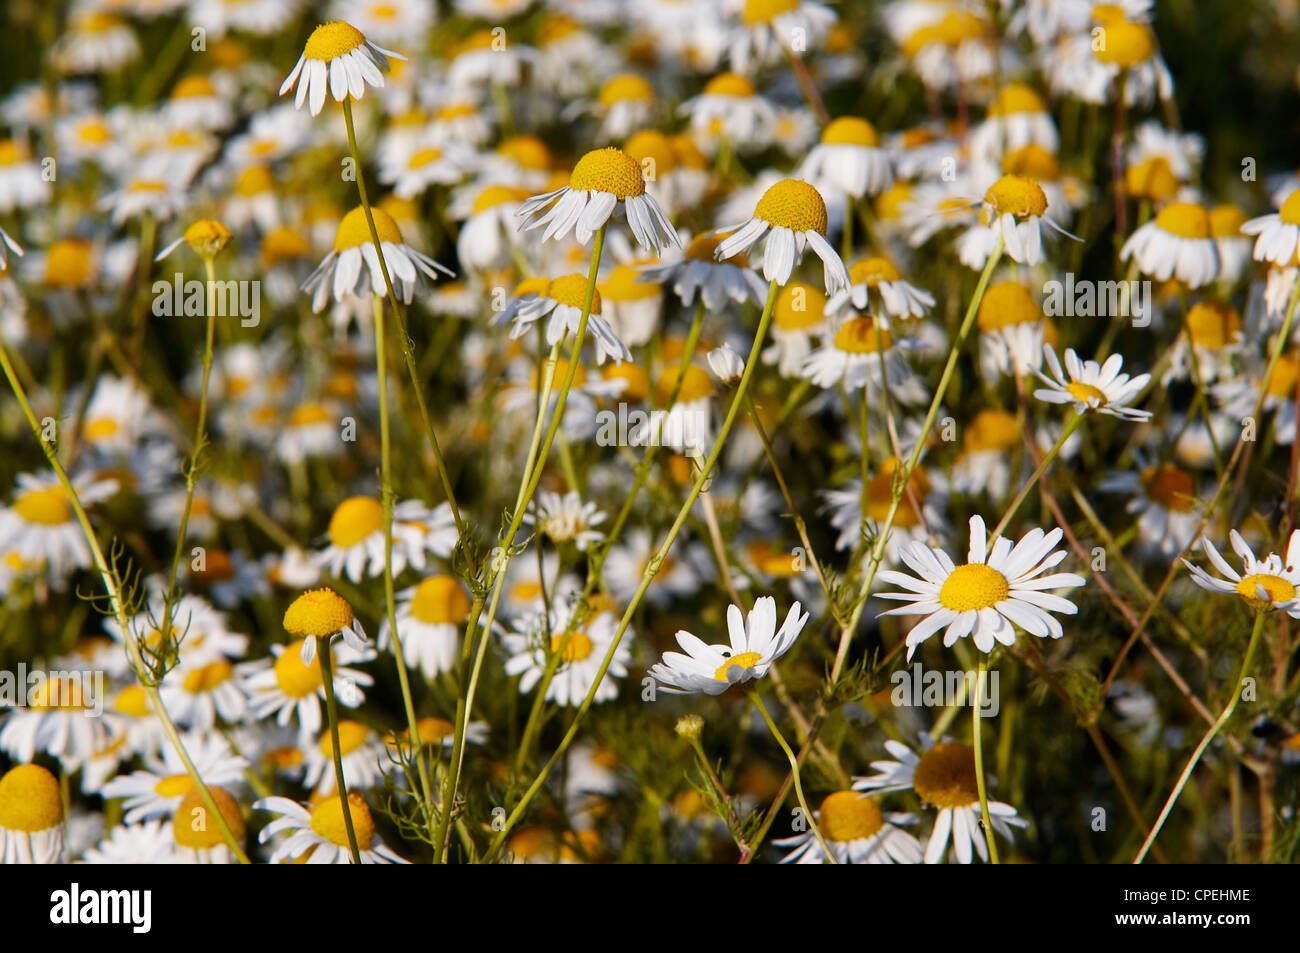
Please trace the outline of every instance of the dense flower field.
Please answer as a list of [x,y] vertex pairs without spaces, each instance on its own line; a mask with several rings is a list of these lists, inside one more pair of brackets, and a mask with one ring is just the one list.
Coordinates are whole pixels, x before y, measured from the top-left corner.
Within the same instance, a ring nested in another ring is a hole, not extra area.
[[[1300,23],[1290,4],[1064,0],[333,0],[84,0],[12,6],[0,115],[0,732],[0,855],[5,863],[670,863],[1289,862],[1297,853],[1300,774],[1300,442],[1300,175],[1285,160],[1295,129],[1268,125]],[[1230,106],[1214,70],[1246,59],[1256,74],[1232,73]]]

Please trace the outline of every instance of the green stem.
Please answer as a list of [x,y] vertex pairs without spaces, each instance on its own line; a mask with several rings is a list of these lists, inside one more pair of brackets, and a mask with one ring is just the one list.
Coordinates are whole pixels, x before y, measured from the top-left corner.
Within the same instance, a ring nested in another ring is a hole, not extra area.
[[972,707],[972,732],[976,779],[979,797],[984,835],[988,846],[990,860],[993,865],[999,863],[994,833],[989,812],[981,740],[981,723],[983,717],[981,711],[983,690],[987,672],[987,657],[980,653]]
[[343,769],[339,733],[337,707],[333,683],[333,667],[332,652],[328,638],[317,637],[317,649],[326,699],[327,715],[332,746],[332,757],[339,798],[353,863],[358,865],[362,862],[353,822]]
[[750,688],[748,694],[752,702],[763,718],[769,730],[785,754],[790,764],[796,796],[809,827],[831,865],[838,863],[817,826],[812,812],[808,806],[802,789],[799,762],[763,704],[760,696],[756,689]]
[[989,537],[988,545],[990,550],[994,541],[1000,536],[1033,486],[1035,486],[1066,443],[1083,421],[1085,416],[1084,412],[1078,412],[1071,418],[1049,451],[1042,459],[1035,470],[1011,502]]

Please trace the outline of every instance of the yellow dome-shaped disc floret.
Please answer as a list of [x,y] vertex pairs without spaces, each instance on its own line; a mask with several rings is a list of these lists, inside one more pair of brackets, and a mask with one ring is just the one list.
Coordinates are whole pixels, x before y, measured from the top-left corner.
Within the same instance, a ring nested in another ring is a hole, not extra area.
[[603,105],[610,106],[618,102],[629,101],[652,101],[654,97],[653,87],[644,77],[635,73],[623,73],[615,76],[606,82],[601,89],[598,98]]
[[58,781],[51,772],[41,766],[28,764],[15,766],[0,779],[0,829],[28,833],[33,833],[57,827],[63,819]]
[[366,496],[356,496],[347,499],[340,503],[332,515],[328,528],[328,535],[332,544],[341,548],[345,548],[355,545],[374,533],[383,530],[384,522],[383,506],[376,499]]
[[1018,281],[1007,280],[999,282],[988,287],[980,304],[977,319],[978,326],[981,332],[989,332],[1017,324],[1037,322],[1044,319],[1044,314],[1027,288]]
[[1126,189],[1131,196],[1159,202],[1166,202],[1178,193],[1179,183],[1167,159],[1162,156],[1154,156],[1141,162],[1129,166],[1125,172]]
[[1211,228],[1209,216],[1205,209],[1196,203],[1175,202],[1164,207],[1156,216],[1155,223],[1158,228],[1173,235],[1190,239],[1205,239],[1211,237]]
[[623,151],[642,165],[643,173],[646,169],[648,161],[655,177],[664,175],[678,166],[678,159],[669,138],[657,130],[644,130],[634,134],[626,141]]
[[1221,348],[1234,342],[1242,335],[1242,322],[1236,309],[1226,302],[1215,300],[1205,300],[1199,302],[1189,310],[1186,317],[1187,331],[1192,343],[1198,346],[1214,349]]
[[1095,386],[1079,381],[1072,381],[1067,384],[1067,391],[1077,400],[1095,408],[1103,407],[1109,402],[1105,392]]
[[60,485],[43,489],[29,490],[13,503],[13,511],[26,522],[47,526],[60,525],[72,521],[73,512],[66,492]]
[[998,216],[1009,213],[1021,219],[1033,216],[1041,216],[1045,213],[1047,205],[1047,197],[1038,182],[1028,177],[1014,174],[1005,174],[986,191],[985,200]]
[[594,644],[588,635],[580,630],[568,634],[568,641],[565,645],[565,633],[559,633],[552,636],[550,642],[550,648],[552,652],[558,652],[563,644],[562,661],[567,662],[581,661],[590,657],[594,649]]
[[885,258],[874,256],[856,262],[849,268],[850,284],[855,285],[864,284],[870,287],[876,287],[882,282],[893,282],[901,280],[901,275],[897,268]]
[[963,448],[966,453],[986,451],[1002,451],[1011,449],[1019,443],[1021,435],[1021,428],[1015,416],[1004,411],[993,409],[985,409],[978,413],[967,428],[963,438]]
[[1117,18],[1106,21],[1101,28],[1102,34],[1100,48],[1095,49],[1094,54],[1099,61],[1125,68],[1130,68],[1150,59],[1155,51],[1155,37],[1146,25]]
[[753,667],[761,662],[761,656],[754,652],[747,652],[737,654],[726,659],[723,664],[715,670],[715,680],[724,682],[729,680],[729,671],[736,667],[742,670]]
[[625,361],[618,364],[607,364],[601,371],[602,379],[609,381],[620,380],[624,382],[623,389],[619,396],[621,400],[631,403],[637,403],[647,400],[650,394],[649,374],[641,366],[631,361]]
[[751,81],[745,77],[735,73],[726,72],[716,76],[709,80],[704,89],[705,95],[739,98],[746,98],[753,97],[756,91]]
[[[1241,238],[1240,228],[1247,220],[1246,214],[1236,205],[1229,203],[1223,203],[1212,208],[1209,213],[1212,233],[1216,238],[1224,237]],[[1300,206],[1292,210],[1295,215],[1300,216]],[[1300,224],[1299,220],[1291,224]]]
[[304,665],[301,660],[301,652],[303,639],[288,644],[275,662],[274,669],[278,687],[289,697],[296,699],[304,698],[323,688],[323,675],[320,663],[319,652],[309,665]]
[[305,46],[304,53],[308,59],[319,60],[327,63],[336,58],[351,52],[364,44],[366,40],[362,32],[344,21],[331,21],[317,27],[309,37]]
[[309,637],[328,638],[352,623],[354,615],[351,605],[333,590],[327,587],[306,591],[295,599],[286,611],[283,620],[283,626],[290,634],[304,638]]
[[[340,252],[367,244],[373,244],[363,205],[358,206],[346,214],[340,222],[336,234],[334,245],[335,250]],[[381,243],[401,244],[403,241],[400,229],[392,216],[378,207],[372,207],[372,214],[376,232]]]
[[215,219],[204,219],[191,224],[184,233],[184,239],[197,254],[204,258],[213,258],[227,245],[232,236],[228,228]]
[[888,330],[878,327],[872,316],[857,316],[844,322],[835,334],[834,342],[836,349],[853,354],[874,354],[881,350],[887,350],[892,347],[892,335]]
[[469,598],[461,584],[453,577],[446,575],[435,575],[424,579],[417,587],[410,604],[412,616],[422,623],[442,625],[458,625],[464,622],[468,616],[471,606]]
[[1010,83],[1001,89],[988,111],[988,116],[1004,116],[1018,114],[1042,113],[1046,111],[1045,104],[1037,92],[1027,85],[1020,83]]
[[[174,841],[178,846],[198,850],[212,849],[225,843],[219,822],[211,817],[198,791],[193,790],[185,794],[174,816],[172,825]],[[211,797],[227,824],[236,842],[242,842],[245,835],[245,825],[238,804],[230,794],[220,787],[208,786]]]
[[683,376],[680,365],[666,367],[661,373],[656,383],[655,390],[656,405],[666,406],[681,378],[680,388],[677,393],[677,404],[679,405],[711,397],[715,392],[713,381],[707,372],[693,364],[687,366]]
[[[310,822],[312,830],[326,840],[338,847],[349,848],[342,799],[336,795],[324,801],[312,811]],[[374,824],[370,811],[360,795],[354,792],[348,794],[348,808],[357,842],[361,849],[366,849],[373,842],[375,831]]]
[[619,199],[640,196],[645,192],[645,183],[640,164],[628,154],[613,146],[589,152],[581,158],[575,166],[570,177],[570,187],[576,190],[599,191],[615,195]]
[[1296,190],[1289,195],[1282,205],[1278,213],[1280,218],[1283,223],[1291,225],[1300,225],[1300,190]]
[[[588,282],[588,277],[580,274],[572,274],[553,279],[550,284],[546,295],[561,304],[581,310],[585,304]],[[600,290],[593,290],[590,314],[601,314],[602,307]]]
[[974,611],[994,606],[1008,597],[1010,589],[1006,577],[996,570],[986,565],[978,563],[969,563],[955,568],[949,575],[940,590],[939,601],[944,607],[959,612]]
[[[370,729],[365,725],[354,720],[340,720],[338,724],[340,754],[345,756],[361,747],[370,734]],[[332,759],[334,752],[332,735],[331,731],[325,731],[320,739],[319,746],[320,753],[325,757]]]
[[[1297,589],[1293,584],[1282,578],[1271,574],[1254,574],[1243,577],[1236,587],[1237,592],[1255,609],[1266,610],[1276,604],[1289,602],[1297,597]],[[1266,594],[1266,599],[1260,599],[1258,592],[1261,587]]]
[[865,147],[877,147],[879,143],[878,135],[874,127],[867,120],[855,117],[840,117],[829,123],[821,135],[821,143],[829,145],[851,145]]
[[780,290],[773,311],[773,320],[778,328],[784,331],[798,331],[817,325],[824,320],[824,310],[828,300],[821,290],[808,283],[797,280],[792,280]]
[[773,227],[787,228],[796,232],[814,231],[825,234],[827,227],[827,212],[824,200],[816,188],[803,180],[785,179],[771,186],[760,199],[755,210],[754,217],[766,222]]
[[953,742],[941,742],[932,747],[922,755],[913,775],[913,788],[923,801],[939,808],[953,808],[969,806],[979,800],[974,754],[974,750],[969,746]]
[[1029,178],[1039,182],[1045,181],[1052,182],[1059,178],[1060,174],[1059,162],[1054,154],[1042,146],[1033,142],[1018,149],[1010,151],[1002,158],[1002,172]]
[[612,269],[605,281],[599,285],[599,294],[612,301],[640,301],[654,299],[662,293],[662,285],[652,282],[638,280],[645,262],[619,264]]
[[800,0],[746,0],[741,15],[742,23],[747,27],[751,27],[772,22],[776,17],[797,10]]
[[880,831],[884,825],[883,815],[875,801],[859,792],[851,790],[842,790],[828,795],[821,804],[818,816],[818,828],[827,841],[843,843],[871,837]]
[[1176,512],[1188,512],[1193,508],[1196,502],[1194,481],[1182,468],[1169,464],[1147,467],[1140,475],[1140,481],[1148,498],[1168,510]]
[[78,288],[88,286],[95,278],[95,262],[91,243],[81,239],[66,239],[55,242],[48,248],[46,256],[44,281],[47,286]]

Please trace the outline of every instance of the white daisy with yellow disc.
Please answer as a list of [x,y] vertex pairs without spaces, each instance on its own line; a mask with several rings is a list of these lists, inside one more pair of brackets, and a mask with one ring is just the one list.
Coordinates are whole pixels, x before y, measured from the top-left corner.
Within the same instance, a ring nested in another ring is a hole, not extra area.
[[296,86],[295,107],[299,109],[306,103],[312,115],[317,115],[323,107],[327,94],[340,103],[347,99],[362,100],[367,86],[381,88],[385,85],[383,74],[390,69],[388,58],[406,60],[404,56],[371,43],[359,29],[343,21],[331,21],[317,27],[310,36],[298,61],[279,89],[279,95],[284,95]]
[[722,261],[746,252],[763,239],[763,272],[765,280],[783,285],[789,281],[806,248],[810,247],[823,262],[825,287],[828,295],[850,286],[848,272],[842,260],[825,238],[828,222],[826,204],[821,194],[810,183],[795,179],[785,179],[768,188],[756,205],[753,215],[746,223],[721,229],[731,233],[715,249],[715,259]]
[[1212,565],[1224,578],[1215,577],[1184,559],[1195,583],[1207,591],[1238,595],[1252,608],[1259,611],[1278,609],[1300,620],[1300,530],[1293,531],[1289,538],[1285,558],[1271,552],[1265,559],[1257,559],[1253,550],[1235,528],[1228,535],[1232,548],[1242,563],[1242,571],[1238,572],[1231,567],[1208,537],[1202,537],[1202,546]]

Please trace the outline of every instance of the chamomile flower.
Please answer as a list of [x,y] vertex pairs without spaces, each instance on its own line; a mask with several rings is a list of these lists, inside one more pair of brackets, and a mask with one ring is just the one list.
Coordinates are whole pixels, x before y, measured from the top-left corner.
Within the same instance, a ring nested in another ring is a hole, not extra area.
[[732,19],[739,21],[733,32],[729,52],[730,62],[737,71],[747,73],[756,66],[770,63],[781,57],[783,49],[797,53],[804,47],[797,44],[793,38],[801,38],[803,44],[813,46],[821,41],[836,23],[837,15],[826,5],[808,0],[728,0],[725,6]]
[[19,764],[0,777],[0,864],[59,864],[63,848],[63,813],[58,781],[51,772],[37,765]]
[[17,209],[30,208],[47,203],[51,194],[50,183],[44,174],[40,163],[34,159],[25,143],[16,139],[0,140],[0,213],[7,214]]
[[[816,825],[838,864],[920,864],[923,858],[923,849],[915,837],[900,826],[916,824],[916,815],[882,811],[873,798],[853,790],[841,790],[828,795],[814,814]],[[781,863],[818,864],[826,862],[825,852],[810,828],[792,837],[773,841],[773,847],[790,848],[790,852],[782,858]]]
[[893,169],[889,153],[881,144],[875,129],[867,120],[855,117],[841,117],[834,120],[822,131],[820,144],[810,150],[800,169],[800,176],[817,186],[831,188],[856,198],[879,194],[889,188],[893,181]]
[[604,539],[604,532],[596,527],[606,520],[606,515],[595,502],[589,501],[584,502],[580,494],[574,491],[564,494],[545,491],[537,494],[525,520],[557,545],[574,544],[579,551],[585,552],[590,545]]
[[1229,536],[1232,548],[1242,562],[1242,572],[1238,573],[1228,564],[1208,537],[1202,537],[1202,546],[1213,567],[1225,578],[1217,577],[1183,559],[1196,584],[1207,591],[1236,595],[1242,598],[1250,608],[1259,611],[1279,609],[1300,620],[1300,530],[1293,531],[1289,538],[1285,558],[1273,553],[1261,561],[1235,528]]
[[[547,318],[545,342],[552,346],[578,331],[586,301],[588,277],[581,274],[573,274],[550,280],[544,291],[536,291],[532,300],[521,302],[514,316],[510,333],[510,338],[518,338],[543,317]],[[631,352],[601,315],[603,305],[600,291],[593,289],[587,327],[595,343],[598,365],[611,358],[617,361],[631,360]]]
[[850,286],[834,294],[826,302],[826,313],[832,317],[837,316],[850,304],[860,312],[877,308],[886,315],[903,319],[923,317],[935,302],[933,295],[903,279],[898,269],[887,258],[873,256],[855,261],[848,269]]
[[388,57],[405,61],[404,56],[370,43],[362,32],[344,21],[331,21],[317,27],[310,36],[298,61],[279,89],[280,96],[297,86],[294,106],[300,110],[306,102],[312,115],[317,115],[323,107],[327,93],[339,103],[350,97],[354,100],[362,100],[367,85],[379,88],[384,86],[383,72],[389,71]]
[[[352,720],[340,720],[338,724],[339,748],[346,788],[351,791],[373,787],[381,781],[387,762],[385,741],[374,729],[360,722]],[[334,794],[337,789],[333,760],[333,743],[331,730],[324,728],[316,744],[306,746],[303,784],[315,791],[318,796]]]
[[130,26],[121,18],[94,5],[86,5],[73,15],[68,31],[58,38],[50,52],[53,62],[60,71],[66,74],[96,73],[115,70],[138,57],[140,50],[139,41]]
[[157,819],[139,824],[116,826],[92,848],[86,850],[81,857],[81,864],[171,864],[176,862],[171,824],[158,817]]
[[[591,690],[618,631],[619,621],[613,613],[600,611],[574,627],[574,609],[554,605],[549,611],[543,609],[522,613],[513,623],[514,631],[501,635],[503,645],[509,656],[503,669],[508,676],[520,676],[519,691],[524,694],[530,692],[542,678],[551,653],[561,652],[561,658],[546,692],[546,699],[562,707],[578,706]],[[632,657],[628,639],[619,644],[593,696],[593,702],[600,703],[617,698],[618,688],[615,680],[626,677]]]
[[621,204],[632,233],[640,245],[657,253],[664,246],[678,246],[680,239],[657,202],[648,194],[640,165],[630,156],[615,147],[590,151],[574,166],[568,186],[536,195],[523,202],[518,211],[524,231],[546,225],[543,240],[562,239],[572,230],[578,242],[586,246],[594,234],[608,222]]
[[1025,285],[1018,281],[1006,280],[989,285],[982,298],[977,315],[981,372],[986,380],[992,381],[1004,374],[1026,374],[1040,368],[1049,329],[1049,324],[1043,311]]
[[[177,862],[199,864],[233,864],[237,860],[225,839],[220,825],[209,817],[206,806],[199,791],[193,790],[183,796],[172,818],[171,830]],[[238,802],[225,790],[218,786],[209,786],[209,792],[236,843],[242,844],[246,831],[245,822]]]
[[1141,514],[1138,521],[1138,547],[1148,554],[1158,554],[1167,559],[1183,552],[1192,543],[1200,529],[1201,517],[1197,509],[1198,497],[1195,477],[1173,463],[1154,463],[1147,466],[1139,456],[1140,469],[1119,471],[1105,478],[1099,485],[1100,490],[1130,494],[1131,498],[1125,510],[1132,514]]
[[1023,433],[1020,423],[1014,415],[998,409],[985,408],[979,411],[962,432],[962,448],[953,464],[952,473],[953,489],[966,493],[987,492],[992,499],[1000,499],[1007,493],[1011,472],[1010,455],[1022,443]]
[[895,337],[884,320],[864,315],[856,315],[836,324],[833,335],[828,333],[822,346],[811,352],[802,364],[801,374],[822,388],[842,387],[849,393],[868,387],[874,391],[886,386],[895,399],[910,404],[922,402],[927,396],[902,353],[917,346],[911,339]]
[[[894,456],[884,461],[868,479],[865,488],[860,478],[849,479],[842,487],[822,492],[831,527],[838,530],[836,550],[845,550],[861,544],[862,539],[876,536],[893,506],[893,492],[900,461]],[[892,530],[886,541],[883,564],[895,564],[903,547],[914,542],[923,544],[929,537],[931,529],[937,531],[943,526],[942,511],[947,498],[948,484],[940,472],[925,469],[919,463],[911,472],[906,493],[902,497],[896,512]]]
[[[252,711],[256,718],[275,716],[276,724],[286,726],[297,716],[301,737],[315,739],[322,727],[322,703],[325,695],[320,657],[314,657],[310,664],[302,663],[303,647],[300,641],[286,645],[274,644],[270,647],[273,658],[264,658],[242,664],[241,669],[244,689],[250,698]],[[339,702],[348,707],[357,707],[364,699],[362,687],[373,684],[372,676],[349,666],[373,660],[374,650],[358,651],[345,642],[328,646],[333,655],[334,692]]]
[[201,732],[214,731],[218,716],[228,725],[243,721],[248,713],[248,700],[237,678],[232,664],[228,659],[219,658],[189,667],[178,669],[176,675],[166,681],[160,689],[167,709],[178,725]]
[[1094,360],[1080,361],[1073,349],[1066,349],[1064,371],[1054,349],[1045,343],[1043,352],[1052,375],[1048,377],[1037,369],[1034,373],[1048,386],[1034,391],[1035,398],[1054,404],[1071,404],[1080,413],[1091,411],[1130,420],[1149,420],[1152,413],[1129,405],[1139,396],[1151,379],[1150,373],[1132,377],[1119,371],[1124,362],[1121,354],[1112,354],[1103,365]]
[[1043,100],[1035,90],[1021,83],[1009,83],[1001,89],[988,111],[987,118],[972,130],[970,137],[971,154],[987,159],[996,159],[1006,152],[1012,152],[1029,145],[1037,145],[1055,154],[1059,145],[1059,138],[1055,124]]
[[908,592],[877,593],[878,597],[908,602],[881,615],[925,616],[909,632],[906,640],[909,662],[917,647],[940,629],[945,629],[944,645],[949,648],[959,639],[971,635],[978,651],[989,653],[997,643],[1013,645],[1016,625],[1035,636],[1061,638],[1064,629],[1051,613],[1077,614],[1077,605],[1047,590],[1083,586],[1086,580],[1074,573],[1041,574],[1059,564],[1067,554],[1065,550],[1053,550],[1064,534],[1059,527],[1048,533],[1036,527],[1015,544],[1000,535],[993,542],[992,550],[986,554],[986,527],[981,516],[971,517],[968,562],[957,567],[944,551],[914,542],[900,548],[901,559],[918,577],[890,569],[879,572],[880,581],[904,587]]
[[[924,863],[940,863],[946,858],[950,841],[958,863],[971,864],[975,853],[984,861],[988,861],[988,847],[982,827],[982,816],[973,749],[967,745],[945,740],[937,743],[922,735],[923,753],[919,756],[901,742],[889,740],[884,745],[895,760],[881,760],[871,763],[876,775],[854,778],[853,790],[875,794],[911,790],[924,802],[939,810],[924,855]],[[994,831],[1009,840],[1012,836],[1012,827],[1026,827],[1027,823],[1010,804],[989,799],[987,805]]]
[[1005,174],[988,188],[981,207],[981,223],[973,232],[984,239],[977,254],[970,242],[963,250],[963,263],[973,268],[982,268],[993,248],[993,242],[1000,233],[1007,256],[1020,264],[1033,265],[1043,262],[1042,227],[1044,223],[1061,234],[1079,240],[1047,215],[1048,199],[1041,184],[1033,178],[1014,174]]
[[1281,266],[1287,266],[1294,263],[1300,244],[1300,190],[1296,190],[1289,195],[1281,205],[1278,212],[1250,219],[1240,226],[1244,234],[1257,236],[1252,254],[1256,260],[1271,262]]
[[[367,290],[381,297],[386,296],[387,290],[379,257],[371,237],[364,207],[358,206],[342,218],[336,232],[333,248],[303,284],[303,290],[312,295],[312,310],[320,312],[331,299],[341,302],[350,296],[365,294]],[[454,272],[405,243],[400,229],[392,216],[379,207],[373,207],[372,217],[386,266],[395,291],[405,303],[410,303],[424,276],[435,281],[440,274],[453,278]],[[369,289],[362,272],[363,262],[369,274]]]
[[720,310],[730,301],[739,303],[750,302],[761,305],[766,295],[766,286],[749,267],[747,252],[742,251],[722,259],[716,257],[718,246],[732,234],[722,230],[698,235],[688,243],[680,259],[646,267],[641,270],[638,280],[668,286],[686,306],[694,305],[698,293],[708,311]]
[[[52,583],[59,586],[74,569],[91,566],[91,552],[77,519],[69,496],[53,473],[45,475],[19,473],[13,498],[8,506],[0,507],[0,551],[13,551],[22,562],[44,566]],[[116,493],[119,484],[113,480],[97,480],[88,476],[77,476],[72,483],[83,507],[107,499]]]
[[753,83],[745,77],[732,73],[724,73],[712,78],[705,86],[703,92],[682,102],[678,108],[679,113],[687,117],[698,141],[720,140],[724,139],[737,149],[762,148],[770,141],[772,128],[775,122],[775,112],[771,104],[755,90]]
[[415,198],[434,185],[453,185],[463,180],[472,157],[455,142],[441,143],[423,143],[406,154],[397,154],[386,157],[381,165],[379,178],[381,182],[392,186],[394,194],[403,199]]
[[[169,745],[162,749],[161,756],[150,754],[144,755],[144,768],[109,780],[99,792],[106,798],[124,799],[125,823],[132,824],[141,821],[172,816],[185,796],[195,790],[189,774],[173,746]],[[243,783],[248,762],[233,752],[229,743],[222,734],[192,732],[180,738],[196,770],[206,785],[216,785],[232,789]]]
[[310,665],[315,656],[317,642],[327,643],[335,635],[341,635],[348,646],[359,653],[365,653],[369,646],[365,633],[350,604],[329,587],[323,587],[304,592],[291,603],[283,616],[283,625],[286,631],[301,639],[301,659],[304,665]]
[[0,748],[15,761],[30,762],[38,752],[57,758],[68,772],[74,771],[108,746],[111,737],[110,726],[100,716],[104,699],[95,697],[94,688],[77,672],[52,672],[30,692],[27,708],[9,710],[0,729]]
[[[441,672],[449,671],[454,667],[459,641],[460,628],[468,618],[471,606],[469,598],[461,584],[451,575],[431,575],[415,586],[398,593],[395,617],[398,632],[407,664],[420,670],[426,678],[432,680]],[[386,617],[381,623],[378,642],[380,649],[389,650],[392,642],[390,626]]]
[[[317,564],[334,576],[344,576],[356,584],[366,575],[377,576],[384,572],[385,550],[383,507],[376,498],[356,495],[345,500],[337,506],[330,520],[327,535],[329,545],[317,554]],[[458,537],[449,504],[444,503],[431,510],[418,500],[403,500],[395,505],[393,513],[393,541],[392,564],[394,576],[398,576],[409,566],[423,572],[429,553],[444,558],[449,557]]]
[[677,642],[686,654],[668,652],[648,671],[658,681],[663,691],[674,694],[702,693],[718,695],[735,685],[766,676],[773,663],[789,650],[807,622],[809,613],[800,614],[801,603],[795,602],[778,630],[775,598],[765,596],[757,599],[746,616],[739,606],[731,605],[727,609],[728,643],[710,645],[686,630],[679,630],[676,635]]
[[723,229],[731,233],[716,247],[715,258],[720,261],[732,258],[751,249],[760,239],[764,239],[763,273],[766,280],[784,284],[789,281],[806,248],[810,247],[823,262],[824,282],[828,295],[851,285],[844,263],[825,238],[828,220],[825,201],[815,187],[802,180],[785,179],[768,188],[756,205],[753,215],[747,222]]
[[[826,315],[827,299],[820,289],[796,278],[780,289],[774,306],[770,334],[772,343],[762,352],[762,361],[767,364],[776,364],[781,375],[787,377],[798,377],[813,347],[813,336],[825,336],[828,326]],[[842,297],[846,292],[841,292],[835,297]]]
[[1121,262],[1134,257],[1140,271],[1162,282],[1174,278],[1193,289],[1214,282],[1219,273],[1219,259],[1209,214],[1201,205],[1187,202],[1174,202],[1162,208],[1155,218],[1138,228],[1120,250]]

